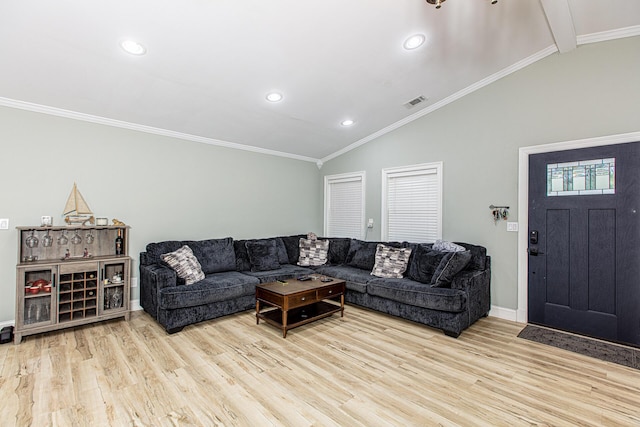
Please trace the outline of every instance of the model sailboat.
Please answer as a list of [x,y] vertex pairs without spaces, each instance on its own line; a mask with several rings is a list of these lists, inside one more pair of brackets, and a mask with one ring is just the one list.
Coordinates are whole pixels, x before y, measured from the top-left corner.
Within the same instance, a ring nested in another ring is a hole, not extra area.
[[84,224],[88,223],[93,224],[94,220],[93,214],[77,187],[76,183],[74,183],[73,187],[65,206],[63,213],[65,217],[65,222],[70,225],[80,224]]

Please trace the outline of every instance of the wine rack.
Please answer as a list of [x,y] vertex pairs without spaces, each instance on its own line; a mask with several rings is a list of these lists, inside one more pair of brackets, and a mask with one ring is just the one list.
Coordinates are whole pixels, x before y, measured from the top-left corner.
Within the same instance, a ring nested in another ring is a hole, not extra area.
[[[130,318],[130,259],[128,250],[129,226],[71,226],[66,227],[19,227],[19,263],[17,267],[16,318],[14,339],[17,345],[24,336],[120,317]],[[120,236],[118,251],[122,254],[116,254],[116,240]]]
[[58,322],[62,322],[93,317],[97,316],[98,300],[98,273],[94,265],[86,268],[89,271],[85,271],[70,273],[64,273],[61,271],[59,278]]

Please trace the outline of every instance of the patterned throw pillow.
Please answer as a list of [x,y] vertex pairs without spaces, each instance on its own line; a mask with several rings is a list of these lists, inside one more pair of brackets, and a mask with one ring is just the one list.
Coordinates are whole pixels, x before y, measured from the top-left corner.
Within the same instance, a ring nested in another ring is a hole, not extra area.
[[384,278],[402,278],[405,271],[406,271],[410,255],[412,250],[409,248],[397,248],[386,246],[378,243],[375,256],[375,263],[371,275]]
[[161,255],[162,260],[168,264],[173,269],[174,269],[179,277],[185,280],[187,286],[205,278],[205,274],[203,272],[200,264],[189,246],[185,245],[175,251]]
[[297,264],[300,266],[319,266],[327,263],[328,256],[329,240],[314,240],[301,238],[299,241],[299,259]]
[[445,252],[461,252],[467,250],[462,246],[458,245],[454,243],[438,239],[433,245],[432,249],[435,250]]

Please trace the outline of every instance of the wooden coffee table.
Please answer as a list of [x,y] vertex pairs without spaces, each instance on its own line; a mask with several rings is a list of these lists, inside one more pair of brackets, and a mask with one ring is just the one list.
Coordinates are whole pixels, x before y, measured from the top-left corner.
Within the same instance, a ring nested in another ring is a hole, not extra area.
[[[345,281],[337,279],[331,279],[331,281],[323,282],[318,278],[312,280],[300,281],[296,279],[289,279],[283,282],[273,282],[256,285],[256,325],[261,319],[281,329],[285,339],[288,330],[340,312],[342,318],[344,314],[344,303]],[[261,311],[262,303],[266,304],[270,307]]]

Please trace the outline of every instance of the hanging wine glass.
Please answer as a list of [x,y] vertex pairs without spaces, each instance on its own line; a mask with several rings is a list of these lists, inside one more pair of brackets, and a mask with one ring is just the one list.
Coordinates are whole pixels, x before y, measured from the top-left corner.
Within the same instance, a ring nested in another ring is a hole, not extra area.
[[44,247],[51,247],[53,243],[53,239],[51,235],[50,234],[49,230],[47,230],[45,235],[42,240],[42,242]]
[[35,230],[32,230],[30,235],[26,238],[25,242],[27,246],[27,247],[32,248],[37,247],[39,242],[39,240],[34,234]]
[[90,245],[91,244],[94,242],[95,238],[92,233],[93,232],[89,231],[85,238],[86,243]]
[[82,242],[82,238],[79,234],[78,230],[75,230],[75,232],[71,239],[71,242],[75,245],[79,244]]
[[68,243],[68,239],[65,234],[67,230],[63,230],[61,234],[58,238],[57,240],[59,245],[65,245]]

